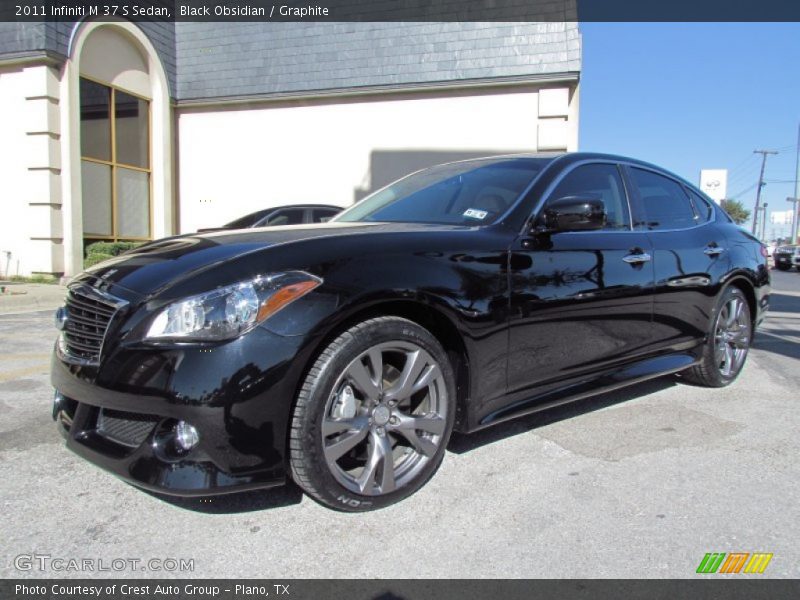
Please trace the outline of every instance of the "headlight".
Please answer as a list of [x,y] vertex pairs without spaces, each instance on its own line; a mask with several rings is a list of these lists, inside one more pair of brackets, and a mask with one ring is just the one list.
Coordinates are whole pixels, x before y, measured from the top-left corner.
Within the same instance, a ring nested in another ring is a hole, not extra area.
[[151,340],[200,341],[212,341],[225,340],[244,334],[295,300],[307,294],[322,283],[322,279],[301,271],[294,271],[273,274],[220,288],[173,303],[160,311],[152,322],[144,339]]

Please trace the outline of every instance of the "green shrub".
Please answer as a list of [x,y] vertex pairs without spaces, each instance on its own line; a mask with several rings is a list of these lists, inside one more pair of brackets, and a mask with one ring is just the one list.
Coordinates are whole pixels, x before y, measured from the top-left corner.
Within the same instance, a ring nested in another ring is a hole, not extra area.
[[44,284],[55,284],[59,282],[58,278],[51,276],[53,275],[39,274],[34,274],[30,276],[12,276],[8,279],[14,282]]
[[87,258],[93,254],[101,254],[113,256],[116,256],[126,251],[142,245],[142,242],[125,242],[121,241],[117,242],[101,242],[103,241],[93,243],[86,247],[86,252]]
[[84,268],[86,269],[106,260],[113,258],[113,255],[106,253],[91,253],[85,258],[84,263]]

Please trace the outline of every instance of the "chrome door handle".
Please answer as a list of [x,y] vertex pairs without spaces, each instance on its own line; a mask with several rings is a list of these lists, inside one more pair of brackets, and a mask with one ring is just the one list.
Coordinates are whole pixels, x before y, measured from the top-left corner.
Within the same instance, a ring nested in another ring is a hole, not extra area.
[[725,249],[719,246],[715,245],[709,245],[704,249],[704,253],[709,256],[717,256],[723,253]]
[[652,257],[649,253],[644,252],[640,253],[630,254],[622,258],[627,263],[633,264],[647,262],[651,261]]

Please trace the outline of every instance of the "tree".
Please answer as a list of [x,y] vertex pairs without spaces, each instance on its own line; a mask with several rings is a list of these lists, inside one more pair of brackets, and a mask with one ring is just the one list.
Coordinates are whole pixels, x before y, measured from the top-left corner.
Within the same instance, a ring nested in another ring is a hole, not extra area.
[[741,202],[731,199],[728,200],[722,200],[721,205],[732,219],[736,223],[740,225],[746,222],[750,217],[752,211],[745,209]]

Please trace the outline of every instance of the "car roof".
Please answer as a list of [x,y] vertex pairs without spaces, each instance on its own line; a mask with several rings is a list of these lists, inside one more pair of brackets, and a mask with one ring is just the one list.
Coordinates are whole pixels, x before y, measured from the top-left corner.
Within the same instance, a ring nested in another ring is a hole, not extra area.
[[306,209],[310,208],[315,209],[317,208],[322,209],[330,209],[341,210],[344,208],[336,205],[320,204],[292,204],[290,205],[286,205],[271,207],[263,210],[271,212],[283,209]]
[[607,160],[630,163],[651,168],[658,170],[666,171],[667,169],[654,164],[627,156],[607,153],[575,151],[576,152],[524,152],[494,155],[479,157],[447,162],[441,164],[454,164],[468,162],[476,162],[486,160],[509,159],[517,158],[548,159],[565,163],[569,163],[592,159]]

